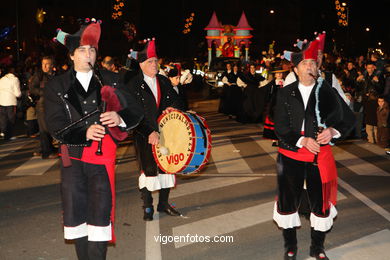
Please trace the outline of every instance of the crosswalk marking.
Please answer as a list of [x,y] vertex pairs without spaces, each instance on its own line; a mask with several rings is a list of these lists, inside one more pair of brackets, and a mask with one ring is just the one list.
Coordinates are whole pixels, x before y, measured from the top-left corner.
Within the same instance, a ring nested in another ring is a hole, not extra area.
[[260,178],[258,177],[240,177],[236,178],[209,178],[201,180],[183,184],[178,185],[177,188],[171,190],[170,198],[175,198],[192,194],[206,191],[223,187],[225,187],[240,183],[249,182]]
[[[232,232],[258,224],[268,221],[272,218],[272,211],[274,202],[270,202],[263,204],[228,213],[202,220],[179,226],[173,228],[172,232],[174,236],[183,236],[190,234],[201,236],[216,236]],[[185,241],[181,242],[175,242],[175,248],[179,248],[191,244],[191,241]]]
[[211,153],[215,166],[217,167],[218,173],[253,173],[253,172],[244,159],[240,155],[236,150],[235,146],[231,142],[230,140],[226,140],[224,145],[220,146],[216,145],[212,147]]
[[385,158],[389,160],[390,158],[389,156],[385,154],[385,150],[379,146],[375,144],[367,143],[369,142],[364,141],[360,140],[362,141],[354,141],[353,144],[369,151]]
[[0,145],[0,160],[5,157],[20,149],[24,146],[33,142],[35,140],[22,140],[22,142],[14,142]]
[[368,163],[364,160],[349,152],[339,147],[336,146],[332,148],[334,153],[334,156],[338,163],[340,163],[352,171],[359,175],[378,176],[385,176],[389,177],[390,175],[390,174],[383,170],[370,163]]
[[155,213],[153,217],[153,221],[147,221],[146,224],[146,228],[145,259],[148,260],[160,260],[162,259],[161,250],[161,246],[160,242],[155,240],[160,234],[159,219],[159,212]]
[[348,260],[352,259],[357,260],[367,260],[371,259],[380,260],[388,260],[390,254],[386,253],[390,246],[390,229],[386,229],[366,236],[342,245],[336,248],[327,251],[327,254],[330,259],[344,260]]
[[278,152],[277,147],[272,147],[271,145],[271,141],[269,140],[256,140],[256,137],[253,137],[252,135],[252,137],[259,146],[265,151],[276,161],[277,156]]
[[386,219],[390,222],[390,213],[383,208],[358,191],[350,185],[341,179],[339,177],[338,181],[339,185],[345,189],[373,210],[375,211]]
[[[275,202],[273,201],[263,204],[254,206],[239,210],[224,214],[209,218],[175,227],[172,228],[172,236],[185,236],[189,234],[201,236],[210,236],[210,237],[222,235],[246,228],[272,220],[273,207]],[[175,242],[175,248],[179,248],[193,243],[189,241],[183,241]],[[346,196],[339,192],[338,195],[338,201],[346,199]]]
[[[58,162],[58,159],[43,159],[40,157],[33,157],[31,158],[8,174],[7,176],[37,176],[42,175],[54,165]],[[128,149],[128,145],[123,147],[119,147],[117,151],[117,157],[118,159],[122,158]],[[20,149],[20,147],[18,148],[14,148],[16,149]]]
[[18,176],[37,175],[41,175],[43,174],[54,165],[58,162],[58,159],[42,159],[39,157],[32,157],[31,159],[27,161],[23,164],[16,168],[6,176]]

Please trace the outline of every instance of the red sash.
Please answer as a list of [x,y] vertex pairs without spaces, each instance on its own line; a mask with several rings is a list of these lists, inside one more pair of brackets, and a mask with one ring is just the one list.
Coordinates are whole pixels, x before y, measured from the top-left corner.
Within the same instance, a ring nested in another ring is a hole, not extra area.
[[[335,162],[330,145],[320,146],[320,151],[318,154],[318,166],[321,178],[322,185],[323,203],[323,209],[324,214],[327,209],[328,210],[330,206],[329,202],[336,206],[337,200],[337,171]],[[278,152],[288,157],[298,161],[309,162],[313,162],[315,157],[313,153],[312,153],[304,147],[295,152],[280,148]]]
[[[115,243],[116,240],[114,232],[115,208],[115,171],[116,149],[117,146],[109,134],[106,134],[102,140],[102,149],[103,155],[97,155],[95,154],[98,148],[98,141],[93,141],[91,147],[84,147],[83,152],[81,159],[72,157],[69,157],[68,150],[66,145],[61,145],[61,154],[63,161],[64,167],[68,167],[71,165],[69,159],[79,160],[84,162],[93,164],[98,165],[104,165],[106,168],[111,188],[112,198],[111,218],[110,216],[111,223],[112,237],[111,243]],[[69,160],[69,165],[65,166],[65,165]]]

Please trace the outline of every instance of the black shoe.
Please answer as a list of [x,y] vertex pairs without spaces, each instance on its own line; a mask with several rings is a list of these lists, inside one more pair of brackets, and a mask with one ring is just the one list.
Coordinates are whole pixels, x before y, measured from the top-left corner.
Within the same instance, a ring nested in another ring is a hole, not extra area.
[[167,207],[163,208],[158,206],[157,210],[159,211],[157,212],[164,212],[169,215],[172,216],[179,216],[182,214],[175,209],[169,205]]
[[273,147],[278,147],[278,142],[277,141],[273,141],[272,146]]
[[154,209],[149,207],[145,208],[144,209],[144,215],[143,219],[146,221],[152,221],[153,219]]
[[284,255],[284,260],[296,260],[297,252],[297,247],[290,247],[292,248],[287,248],[287,249]]
[[315,258],[317,260],[329,260],[329,259],[326,255],[324,250],[322,249],[316,249],[312,247],[310,247],[310,256]]

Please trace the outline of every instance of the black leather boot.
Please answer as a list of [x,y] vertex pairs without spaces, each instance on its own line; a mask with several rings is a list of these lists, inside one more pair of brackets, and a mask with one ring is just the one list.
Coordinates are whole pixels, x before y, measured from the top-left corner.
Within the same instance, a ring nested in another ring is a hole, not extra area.
[[168,203],[170,188],[161,188],[159,192],[159,201],[157,209],[157,211],[161,212],[165,212],[167,214],[171,216],[179,216],[182,214],[179,212]]
[[88,237],[86,236],[74,240],[75,244],[75,247],[78,260],[87,260],[89,259],[88,254]]
[[295,260],[297,255],[297,250],[298,250],[297,246],[296,229],[294,228],[291,228],[287,229],[283,229],[284,246],[286,251],[285,252],[284,256],[284,260]]
[[146,221],[152,221],[153,219],[154,210],[153,205],[153,198],[151,192],[146,188],[142,188],[141,191],[141,197],[143,201],[143,212],[144,214],[143,219]]
[[90,260],[106,260],[107,248],[108,241],[97,242],[93,241],[89,241],[88,244],[88,256]]
[[318,260],[329,260],[329,259],[326,255],[324,249],[324,243],[326,235],[326,232],[323,232],[314,230],[314,228],[311,228],[311,238],[310,255],[311,257],[315,257]]

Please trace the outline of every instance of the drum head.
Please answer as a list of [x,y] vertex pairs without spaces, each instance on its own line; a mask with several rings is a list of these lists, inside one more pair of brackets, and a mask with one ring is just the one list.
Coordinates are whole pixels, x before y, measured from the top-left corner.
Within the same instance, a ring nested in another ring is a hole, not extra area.
[[156,161],[160,169],[167,173],[177,173],[182,171],[188,164],[191,161],[194,144],[193,132],[193,125],[187,115],[179,111],[174,111],[159,117],[160,144],[156,146],[153,146],[153,152]]

